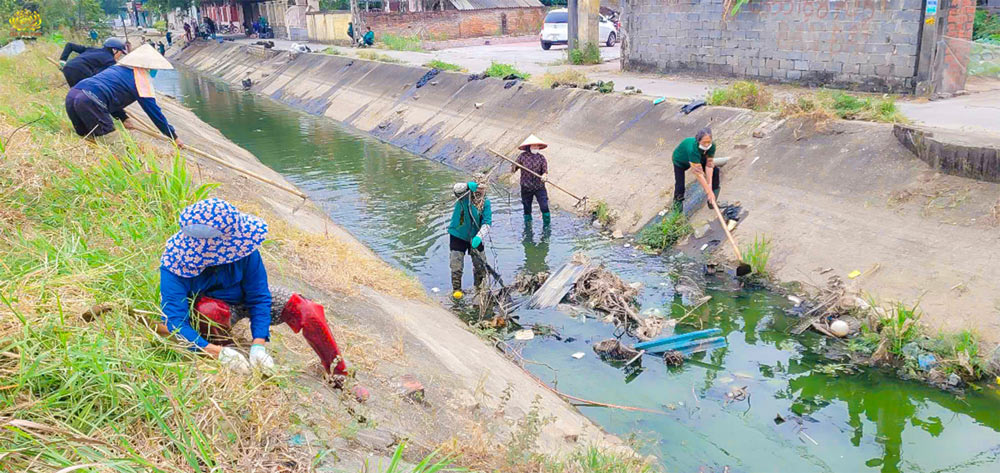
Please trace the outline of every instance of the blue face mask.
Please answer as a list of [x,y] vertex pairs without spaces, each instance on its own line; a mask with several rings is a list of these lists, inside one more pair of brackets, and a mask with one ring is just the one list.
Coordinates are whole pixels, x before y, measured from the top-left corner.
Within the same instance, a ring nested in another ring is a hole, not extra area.
[[157,74],[157,70],[155,69],[151,69],[149,72],[151,77],[154,78],[155,78]]

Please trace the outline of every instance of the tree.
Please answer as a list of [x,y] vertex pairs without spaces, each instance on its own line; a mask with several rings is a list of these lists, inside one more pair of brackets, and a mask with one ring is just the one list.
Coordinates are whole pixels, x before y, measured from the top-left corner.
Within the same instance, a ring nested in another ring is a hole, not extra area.
[[120,10],[124,5],[124,0],[101,0],[101,9],[108,15],[115,16],[119,16]]

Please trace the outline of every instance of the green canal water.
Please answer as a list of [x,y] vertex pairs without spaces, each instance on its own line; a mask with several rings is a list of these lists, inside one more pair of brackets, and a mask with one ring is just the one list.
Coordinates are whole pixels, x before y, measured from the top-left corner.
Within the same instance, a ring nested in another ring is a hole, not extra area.
[[[874,370],[840,376],[829,374],[822,354],[827,340],[811,334],[790,338],[786,328],[795,322],[789,301],[768,292],[736,289],[728,278],[708,279],[708,293],[714,298],[697,312],[706,327],[721,327],[729,346],[698,356],[680,368],[667,368],[658,357],[646,356],[639,369],[626,370],[600,361],[591,349],[594,342],[614,336],[612,325],[555,310],[519,310],[519,323],[552,326],[556,336],[539,336],[528,342],[512,342],[531,363],[526,366],[536,375],[569,394],[598,401],[656,409],[666,414],[648,414],[581,406],[581,411],[613,434],[636,439],[644,453],[655,455],[668,471],[809,472],[1000,472],[1000,395],[995,385],[960,397]],[[162,71],[156,80],[159,90],[175,96],[196,114],[308,193],[334,219],[385,259],[416,276],[445,306],[449,285],[446,227],[451,205],[450,184],[467,179],[463,173],[380,142],[363,133],[186,71]],[[585,252],[628,280],[642,282],[642,310],[658,309],[677,318],[685,311],[670,282],[671,262],[663,257],[643,255],[624,244],[603,239],[587,223],[565,212],[556,212],[551,232],[523,226],[519,199],[494,188],[494,232],[487,244],[490,259],[508,282],[520,270],[541,271],[557,268],[577,252]],[[749,399],[727,403],[725,394],[734,386],[747,388]],[[466,281],[471,287],[471,268],[467,261]],[[582,360],[570,357],[575,352],[586,353]],[[678,326],[678,333],[699,327]]]

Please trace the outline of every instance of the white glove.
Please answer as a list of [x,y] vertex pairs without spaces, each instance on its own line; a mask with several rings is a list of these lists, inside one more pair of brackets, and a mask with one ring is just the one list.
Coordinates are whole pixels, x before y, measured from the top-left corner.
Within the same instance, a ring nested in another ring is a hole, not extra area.
[[266,348],[262,345],[256,344],[250,348],[249,364],[255,369],[267,374],[271,374],[274,369],[274,359],[266,352]]
[[62,60],[60,60],[59,63],[59,68],[62,69],[66,65],[66,61]]
[[219,356],[219,360],[222,365],[231,370],[241,374],[250,374],[250,365],[245,357],[240,353],[234,349],[229,347],[225,347],[221,349]]

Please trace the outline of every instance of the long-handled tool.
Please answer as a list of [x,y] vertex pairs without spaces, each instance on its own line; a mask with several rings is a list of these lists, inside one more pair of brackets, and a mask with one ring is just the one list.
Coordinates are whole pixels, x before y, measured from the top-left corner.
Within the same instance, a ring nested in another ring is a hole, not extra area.
[[735,254],[740,263],[737,268],[736,275],[741,277],[751,273],[752,271],[751,267],[743,261],[742,255],[737,243],[736,242],[729,229],[727,223],[720,210],[717,203],[713,205],[709,204],[714,210],[727,237],[732,246]]
[[[547,183],[577,200],[575,207],[582,209],[585,209],[588,198],[586,196],[582,197],[577,196],[565,189],[550,181],[547,181]],[[524,172],[526,172],[538,178],[542,178],[542,176],[528,169],[501,153],[489,148],[489,151],[501,158],[520,168]]]
[[[299,190],[286,186],[260,175],[231,164],[209,153],[193,147],[189,145],[185,145],[183,149],[204,158],[223,166],[287,192],[304,199],[309,197]],[[137,124],[135,130],[154,138],[166,141],[173,141],[163,135],[152,131],[147,124],[130,115],[130,120]]]

